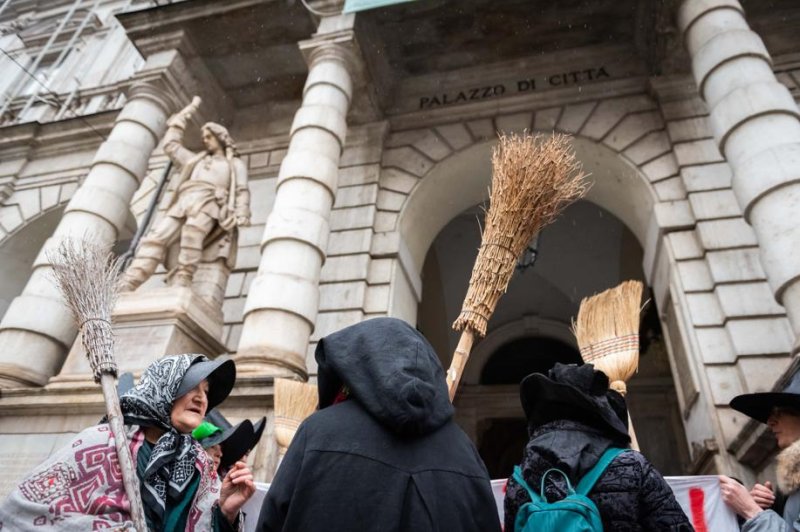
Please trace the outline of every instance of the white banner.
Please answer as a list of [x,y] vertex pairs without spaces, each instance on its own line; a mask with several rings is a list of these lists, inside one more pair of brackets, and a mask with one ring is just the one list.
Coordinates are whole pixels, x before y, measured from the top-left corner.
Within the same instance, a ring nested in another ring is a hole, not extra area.
[[[710,475],[706,476],[682,476],[664,477],[674,493],[677,501],[688,517],[696,532],[738,532],[739,528],[735,513],[722,501],[718,477]],[[505,494],[506,479],[491,480],[493,492],[501,523],[505,522],[503,502]]]
[[[688,517],[696,532],[738,532],[739,528],[735,514],[722,502],[718,476],[686,476],[664,477],[672,489],[678,502]],[[242,510],[245,514],[245,532],[254,532],[263,501],[270,484],[256,483],[257,490],[255,494],[245,505]],[[491,480],[492,489],[501,523],[504,523],[504,503],[506,479]]]
[[739,529],[735,513],[722,501],[718,476],[706,475],[708,476],[684,476],[664,477],[672,489],[678,502],[689,518],[696,532],[717,532],[738,531]]

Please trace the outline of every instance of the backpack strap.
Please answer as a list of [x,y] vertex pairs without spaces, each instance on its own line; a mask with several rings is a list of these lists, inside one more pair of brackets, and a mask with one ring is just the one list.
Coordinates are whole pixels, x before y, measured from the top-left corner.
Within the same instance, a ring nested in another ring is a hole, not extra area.
[[613,460],[620,454],[629,449],[616,448],[610,447],[601,456],[597,463],[589,470],[579,482],[576,488],[576,493],[586,496],[593,488],[595,484]]
[[532,502],[542,502],[541,498],[526,482],[523,477],[521,468],[518,465],[514,467],[513,477],[516,482],[526,490]]

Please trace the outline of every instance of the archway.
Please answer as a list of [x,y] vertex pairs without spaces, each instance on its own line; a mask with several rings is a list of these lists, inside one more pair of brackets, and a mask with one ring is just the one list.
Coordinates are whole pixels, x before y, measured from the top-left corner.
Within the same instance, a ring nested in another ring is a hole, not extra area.
[[0,265],[2,265],[2,275],[0,275],[0,316],[4,315],[12,300],[21,294],[31,274],[33,264],[39,251],[45,242],[52,234],[61,219],[64,207],[62,206],[48,211],[26,224],[20,229],[5,239],[0,246]]
[[[475,144],[449,157],[432,168],[410,194],[400,213],[398,227],[417,272],[421,272],[427,252],[434,239],[451,220],[468,209],[489,200],[487,192],[491,174],[491,150],[496,141],[483,141]],[[582,163],[592,185],[585,199],[603,208],[621,220],[636,237],[643,249],[658,234],[653,208],[657,198],[652,188],[635,166],[610,148],[585,138],[575,137],[573,143],[576,156]]]
[[[593,187],[586,199],[568,208],[559,220],[540,234],[536,265],[517,273],[493,317],[488,336],[475,346],[456,400],[457,420],[478,445],[495,476],[507,475],[511,463],[521,455],[520,442],[528,441],[519,400],[518,383],[526,374],[525,364],[504,358],[518,356],[510,353],[555,340],[574,350],[569,324],[577,312],[580,299],[631,278],[647,281],[643,268],[645,248],[657,245],[660,235],[654,214],[655,196],[652,188],[637,168],[611,149],[585,139],[575,139],[576,153],[592,176]],[[405,263],[421,275],[422,297],[415,316],[406,316],[430,339],[446,367],[459,336],[450,330],[461,304],[480,241],[479,222],[480,204],[487,199],[491,142],[484,142],[462,150],[434,166],[412,191],[398,218],[398,230],[409,254]],[[689,459],[674,387],[656,309],[651,305],[655,328],[643,348],[642,375],[631,382],[629,403],[634,422],[646,436],[640,440],[649,457],[667,473],[682,473]],[[493,365],[517,370],[516,378],[484,379]],[[566,350],[546,363],[575,361]],[[649,438],[662,432],[666,422],[673,430],[669,437]]]

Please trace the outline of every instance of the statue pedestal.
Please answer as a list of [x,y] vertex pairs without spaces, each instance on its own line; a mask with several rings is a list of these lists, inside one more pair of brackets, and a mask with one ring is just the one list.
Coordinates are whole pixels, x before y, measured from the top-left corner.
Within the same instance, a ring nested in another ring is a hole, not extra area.
[[[200,353],[212,358],[227,351],[222,342],[223,317],[221,309],[213,307],[188,287],[165,287],[143,291],[121,294],[113,311],[114,331],[116,336],[115,353],[120,373],[128,371],[138,375],[153,361],[165,355],[185,353]],[[92,380],[92,373],[80,337],[73,344],[60,373],[49,381],[48,387],[72,386]]]

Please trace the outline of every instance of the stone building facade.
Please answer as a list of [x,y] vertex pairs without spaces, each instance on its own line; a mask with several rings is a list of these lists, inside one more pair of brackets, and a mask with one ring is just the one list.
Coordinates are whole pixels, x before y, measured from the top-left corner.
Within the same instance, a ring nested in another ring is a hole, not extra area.
[[[228,125],[249,168],[253,225],[241,230],[235,267],[205,281],[214,287],[203,301],[182,301],[164,291],[164,275],[157,275],[140,290],[168,296],[130,301],[118,357],[134,371],[154,357],[185,345],[235,357],[239,371],[237,387],[223,409],[231,418],[271,416],[273,377],[315,378],[314,349],[319,337],[375,316],[396,316],[414,324],[428,336],[446,366],[458,338],[448,327],[459,311],[479,242],[480,207],[488,198],[490,155],[498,131],[569,132],[593,188],[534,242],[470,361],[456,403],[458,421],[477,444],[493,476],[503,476],[520,454],[525,432],[516,384],[527,372],[578,359],[569,325],[581,299],[632,277],[645,281],[651,302],[644,320],[641,371],[629,384],[629,402],[642,450],[669,475],[726,472],[747,480],[762,473],[776,447],[769,434],[726,406],[735,394],[779,388],[793,373],[800,318],[798,181],[800,177],[800,44],[794,32],[800,11],[790,0],[728,0],[556,2],[467,0],[458,4],[424,0],[346,14],[337,0],[292,3],[256,0],[159,2],[117,0],[41,2],[14,0],[0,3],[2,118],[0,148],[0,455],[9,485],[102,412],[102,400],[81,362],[75,327],[49,281],[47,251],[66,236],[90,234],[123,252],[146,216],[167,162],[159,146],[167,118],[197,94],[204,99],[197,125],[211,119]],[[252,460],[260,477],[269,478],[276,462],[271,427]]]

